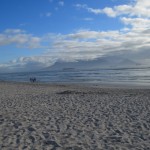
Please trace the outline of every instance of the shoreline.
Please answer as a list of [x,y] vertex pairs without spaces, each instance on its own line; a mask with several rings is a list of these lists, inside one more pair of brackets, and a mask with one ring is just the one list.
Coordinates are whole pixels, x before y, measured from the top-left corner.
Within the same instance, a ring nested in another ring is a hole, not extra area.
[[57,85],[64,86],[62,85],[67,86],[76,86],[85,87],[89,87],[93,88],[91,87],[104,88],[109,88],[124,89],[150,89],[150,85],[148,83],[147,85],[145,84],[146,85],[142,84],[138,84],[138,83],[136,84],[124,82],[115,82],[107,83],[109,82],[93,83],[77,82],[38,82],[38,81],[34,83],[23,81],[25,82],[20,81],[22,82],[18,81],[0,81],[0,83],[15,84],[33,85],[50,86],[56,85],[59,86]]

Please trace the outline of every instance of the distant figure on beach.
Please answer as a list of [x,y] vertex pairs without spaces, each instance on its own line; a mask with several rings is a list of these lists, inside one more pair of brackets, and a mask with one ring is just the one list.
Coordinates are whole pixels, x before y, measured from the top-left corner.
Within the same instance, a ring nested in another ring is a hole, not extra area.
[[30,78],[30,82],[34,82],[32,83],[36,82],[36,78],[34,77],[35,78]]

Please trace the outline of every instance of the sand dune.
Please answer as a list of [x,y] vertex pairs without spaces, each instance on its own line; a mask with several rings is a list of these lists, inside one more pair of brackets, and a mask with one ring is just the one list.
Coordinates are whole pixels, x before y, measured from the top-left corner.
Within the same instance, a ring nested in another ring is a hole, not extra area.
[[19,83],[14,83],[0,82],[0,149],[5,150],[47,150],[106,150],[104,149],[113,150],[150,150],[150,89],[126,89],[110,88],[90,87],[75,85],[50,85]]

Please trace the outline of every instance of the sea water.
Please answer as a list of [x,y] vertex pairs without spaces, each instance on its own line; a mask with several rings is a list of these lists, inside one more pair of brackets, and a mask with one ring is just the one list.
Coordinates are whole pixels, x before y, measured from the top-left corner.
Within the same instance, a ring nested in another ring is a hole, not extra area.
[[0,76],[0,80],[3,81],[10,81],[25,82],[29,82],[30,77],[36,77],[36,78],[38,82],[53,83],[57,83],[61,82],[62,83],[66,82],[71,83],[117,83],[126,83],[144,85],[150,85],[150,68],[126,68],[112,69],[113,68],[109,69],[89,70],[69,70],[49,71],[31,72],[11,73],[1,73]]

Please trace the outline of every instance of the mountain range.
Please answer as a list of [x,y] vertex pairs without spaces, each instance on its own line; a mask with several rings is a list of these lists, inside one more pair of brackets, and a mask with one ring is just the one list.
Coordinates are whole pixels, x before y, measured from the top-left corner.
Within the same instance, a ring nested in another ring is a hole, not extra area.
[[142,65],[136,62],[126,58],[114,57],[106,57],[108,58],[102,57],[104,58],[99,58],[92,60],[83,60],[71,62],[58,61],[56,62],[51,66],[44,69],[45,70],[73,70],[71,69],[80,70],[87,70],[100,69],[117,68],[137,68],[141,66]]

